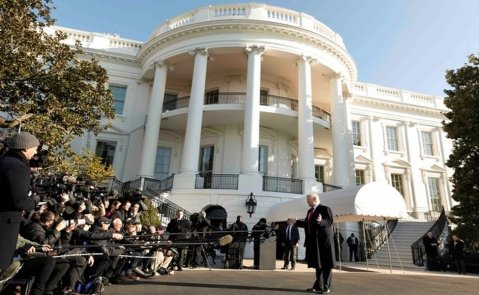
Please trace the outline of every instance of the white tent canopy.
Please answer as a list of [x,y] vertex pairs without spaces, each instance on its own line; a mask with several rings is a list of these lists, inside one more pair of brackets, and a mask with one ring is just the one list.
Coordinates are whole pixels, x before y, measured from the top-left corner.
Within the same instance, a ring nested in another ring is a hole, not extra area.
[[[400,193],[393,187],[385,183],[374,182],[361,186],[337,190],[319,194],[321,204],[331,207],[334,217],[334,222],[352,222],[391,219],[399,219],[407,217],[406,206],[404,200]],[[270,208],[265,218],[270,222],[284,221],[288,218],[294,217],[301,219],[305,217],[308,207],[305,196],[300,198],[277,204]]]

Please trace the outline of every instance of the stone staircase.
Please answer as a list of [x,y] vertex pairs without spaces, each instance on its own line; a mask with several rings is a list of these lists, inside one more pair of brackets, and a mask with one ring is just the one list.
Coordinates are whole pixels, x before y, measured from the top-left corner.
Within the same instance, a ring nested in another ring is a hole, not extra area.
[[[404,221],[399,221],[396,227],[388,239],[390,257],[388,253],[388,245],[385,243],[368,261],[370,267],[376,267],[388,269],[390,266],[395,269],[416,270],[421,270],[425,267],[420,267],[413,264],[411,245],[426,233],[432,226],[435,222]],[[366,264],[366,262],[362,262],[362,264]]]

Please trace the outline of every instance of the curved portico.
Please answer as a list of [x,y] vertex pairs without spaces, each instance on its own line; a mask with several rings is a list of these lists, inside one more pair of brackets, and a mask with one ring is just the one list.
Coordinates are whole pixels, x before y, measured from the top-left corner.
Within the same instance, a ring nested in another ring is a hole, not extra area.
[[[239,190],[253,182],[260,186],[262,182],[258,157],[260,142],[260,126],[267,126],[287,132],[295,143],[297,154],[282,154],[297,166],[289,171],[276,172],[270,171],[267,175],[294,177],[303,180],[303,192],[320,190],[315,178],[314,153],[315,148],[327,149],[343,160],[334,164],[342,172],[347,170],[352,160],[352,145],[344,147],[346,141],[341,142],[341,149],[330,143],[336,137],[331,123],[345,120],[346,109],[333,107],[342,99],[343,87],[348,87],[356,75],[354,64],[345,49],[341,39],[333,33],[325,34],[329,29],[314,19],[288,10],[280,10],[290,18],[280,19],[272,16],[272,7],[244,4],[244,13],[239,16],[226,12],[218,14],[218,7],[203,8],[173,26],[171,21],[158,29],[138,54],[144,65],[144,77],[156,79],[156,70],[153,77],[149,65],[157,60],[164,60],[173,69],[168,71],[164,95],[173,89],[180,97],[190,88],[189,97],[183,105],[187,110],[187,115],[180,169],[175,175],[175,187],[181,189],[194,189],[194,175],[198,173],[198,166],[202,128],[218,124],[241,125],[241,154],[232,156],[240,158],[240,165],[234,169],[223,168],[219,173],[232,172],[240,175]],[[144,175],[153,175],[151,163],[156,159],[156,142],[145,135],[143,151],[150,151],[143,155],[140,171]],[[238,100],[232,103],[211,102],[205,97],[210,89],[215,89],[217,95],[228,93],[245,93],[244,101]],[[153,108],[148,108],[148,120],[158,121],[165,117],[171,122],[185,121],[185,113],[175,106],[176,113],[160,113]],[[198,63],[198,54],[193,60],[185,53],[197,50],[199,44],[214,57],[210,60],[203,58],[203,63]],[[342,185],[348,186],[353,178],[335,175]],[[340,88],[334,90],[330,85],[333,73],[342,73],[332,83]],[[267,28],[286,31],[291,34],[278,36]],[[227,123],[218,121],[225,113],[229,114]],[[281,102],[276,104],[265,101],[273,97]],[[232,34],[240,28],[250,34]],[[204,31],[215,30],[215,34],[205,37]],[[177,125],[167,123],[170,128],[182,129]],[[286,108],[284,103],[286,99],[291,100]],[[202,17],[210,14],[208,20]],[[347,126],[345,121],[340,128]],[[264,38],[269,35],[276,38]],[[289,108],[291,114],[284,111]],[[284,121],[286,126],[280,128]]]

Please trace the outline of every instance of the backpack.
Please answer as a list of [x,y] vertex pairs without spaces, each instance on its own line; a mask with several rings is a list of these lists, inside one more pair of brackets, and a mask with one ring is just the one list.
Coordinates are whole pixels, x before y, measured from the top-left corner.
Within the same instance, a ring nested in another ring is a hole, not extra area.
[[88,280],[84,282],[82,281],[78,281],[75,288],[75,292],[81,294],[90,294],[99,295],[103,294],[104,290],[104,283],[102,277],[94,277],[96,278],[91,278]]

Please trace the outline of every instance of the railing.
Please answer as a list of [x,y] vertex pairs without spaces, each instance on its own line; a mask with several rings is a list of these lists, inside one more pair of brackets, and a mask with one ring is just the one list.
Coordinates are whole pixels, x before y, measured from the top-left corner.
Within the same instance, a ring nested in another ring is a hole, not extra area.
[[[153,202],[162,216],[163,221],[171,219],[176,217],[176,212],[180,209],[184,211],[185,218],[189,218],[192,213],[160,195],[161,193],[172,188],[173,184],[173,175],[172,175],[164,180],[151,179],[143,177],[135,180],[126,182],[124,183],[115,178],[113,178],[108,186],[111,190],[115,190],[122,196],[126,196],[134,192],[139,191]],[[143,181],[143,190],[141,190],[141,185]]]
[[398,221],[397,219],[392,219],[394,220],[389,220],[383,225],[379,227],[371,227],[365,231],[367,231],[367,235],[370,239],[366,239],[367,253],[369,259],[373,254],[378,251],[386,242],[391,234],[394,230],[397,225]]
[[220,93],[219,92],[217,96],[212,96],[206,97],[205,95],[204,103],[205,105],[222,104],[245,104],[246,100],[246,93],[234,92],[226,92],[224,93]]
[[278,192],[301,194],[303,193],[302,186],[302,180],[298,179],[286,178],[277,177],[263,176],[263,191]]
[[167,178],[163,180],[154,179],[148,178],[144,178],[143,190],[149,191],[155,193],[155,194],[159,194],[165,191],[171,190],[173,186],[173,183],[174,175],[172,175]]
[[342,187],[329,184],[323,183],[323,192],[328,192],[340,189],[342,189]]
[[341,37],[328,27],[311,16],[303,13],[279,7],[271,6],[258,3],[244,3],[242,4],[225,4],[201,7],[193,11],[188,12],[173,18],[168,21],[155,30],[151,37],[152,38],[159,36],[169,31],[196,23],[221,20],[222,21],[230,19],[235,20],[241,19],[255,21],[267,21],[272,23],[285,24],[294,27],[313,32],[336,43],[340,47],[345,48],[344,43]]
[[290,98],[272,95],[267,95],[263,96],[260,96],[260,104],[264,106],[269,106],[296,111],[298,110],[298,101]]
[[[238,92],[223,92],[216,95],[204,96],[204,105],[227,104],[246,104],[246,93]],[[296,111],[298,111],[298,101],[294,99],[286,97],[271,95],[260,96],[260,105],[264,106],[268,106]],[[187,96],[164,102],[163,107],[163,112],[184,108],[188,107],[189,105],[190,96]],[[319,107],[313,106],[313,116],[321,119],[331,124],[331,115],[327,112]]]
[[205,173],[201,173],[196,175],[195,184],[195,189],[219,189],[238,190],[238,174],[219,174]]
[[399,103],[404,103],[418,106],[423,107],[429,107],[433,109],[446,110],[448,109],[444,104],[443,97],[429,95],[398,89],[393,88],[389,88],[371,84],[357,82],[354,86],[352,95],[357,96],[366,96],[369,98],[373,98],[388,101]]
[[[425,248],[423,242],[423,235],[418,240],[411,245],[412,255],[414,264],[420,266],[424,266],[424,260]],[[441,213],[439,217],[432,227],[428,230],[425,234],[430,231],[435,238],[439,237],[443,231],[447,223],[447,220],[444,208],[443,208]]]

